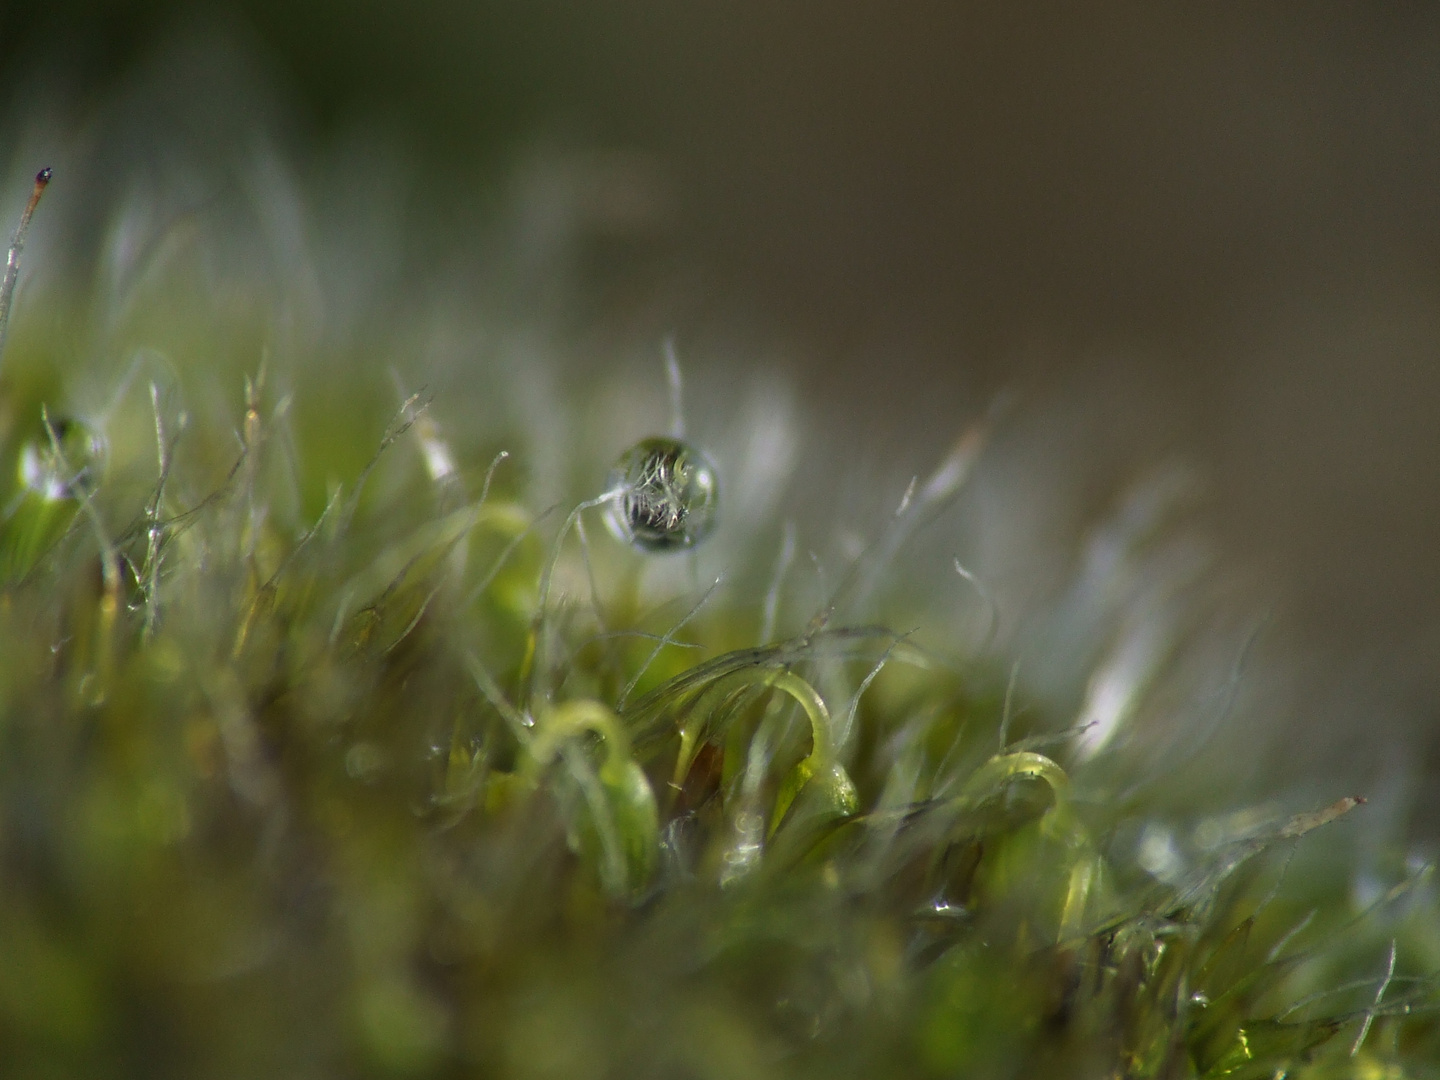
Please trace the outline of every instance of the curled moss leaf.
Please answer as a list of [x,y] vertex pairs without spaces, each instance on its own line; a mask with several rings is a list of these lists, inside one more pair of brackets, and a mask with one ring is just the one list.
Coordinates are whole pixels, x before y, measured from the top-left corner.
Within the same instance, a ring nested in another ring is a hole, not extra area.
[[[658,848],[658,813],[654,793],[644,772],[630,755],[629,740],[616,714],[593,699],[567,702],[542,712],[527,750],[532,784],[554,759],[563,756],[568,771],[580,790],[584,811],[572,824],[577,844],[597,867],[604,887],[613,895],[629,895],[644,887],[654,871]],[[574,742],[589,733],[603,739],[603,757],[596,771],[576,748]]]

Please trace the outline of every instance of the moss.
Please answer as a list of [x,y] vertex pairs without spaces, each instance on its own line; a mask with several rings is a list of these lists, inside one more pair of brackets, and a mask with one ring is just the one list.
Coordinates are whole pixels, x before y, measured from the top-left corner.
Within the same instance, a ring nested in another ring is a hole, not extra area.
[[563,518],[534,503],[523,460],[494,457],[516,431],[457,431],[417,395],[392,412],[373,360],[356,355],[346,384],[307,388],[304,373],[251,363],[266,331],[177,288],[129,307],[126,347],[159,341],[169,359],[142,367],[99,416],[72,417],[68,387],[99,316],[50,296],[17,325],[3,375],[3,588],[0,603],[0,1069],[17,1076],[979,1077],[1384,1077],[1440,1075],[1440,1030],[1435,1021],[1440,922],[1424,870],[1397,871],[1368,910],[1354,909],[1351,867],[1328,840],[1357,801],[1230,830],[1144,869],[1136,834],[1164,848],[1166,822],[1117,790],[1105,756],[1087,757],[1037,701],[1013,723],[1008,660],[936,652],[879,624],[846,622],[848,596],[884,592],[907,534],[956,491],[982,441],[979,428],[868,549],[825,605],[780,641],[759,640],[758,605],[681,583],[662,596],[639,582],[654,558],[604,534],[598,505]]

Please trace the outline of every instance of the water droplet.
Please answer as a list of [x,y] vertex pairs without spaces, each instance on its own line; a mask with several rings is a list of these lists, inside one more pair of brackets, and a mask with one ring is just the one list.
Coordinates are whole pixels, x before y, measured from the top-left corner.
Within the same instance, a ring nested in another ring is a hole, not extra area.
[[26,444],[21,451],[18,470],[20,484],[48,502],[80,497],[93,491],[103,467],[105,444],[100,434],[81,421],[61,418],[50,421],[55,443],[46,433]]
[[701,541],[713,528],[718,497],[718,481],[715,468],[700,450],[682,441],[666,437],[648,437],[621,455],[612,472],[608,487],[621,493],[608,504],[607,521],[611,530],[618,537],[643,550],[659,552],[689,548]]

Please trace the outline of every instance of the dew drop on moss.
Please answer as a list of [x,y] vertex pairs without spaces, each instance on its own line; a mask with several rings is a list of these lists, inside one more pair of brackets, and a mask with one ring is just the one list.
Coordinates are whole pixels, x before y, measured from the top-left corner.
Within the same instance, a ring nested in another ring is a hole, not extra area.
[[680,440],[666,437],[651,437],[640,441],[620,457],[611,473],[608,489],[620,492],[608,505],[607,522],[613,534],[644,551],[661,552],[690,548],[702,540],[714,527],[718,495],[718,481],[715,468],[700,450]]
[[81,498],[93,490],[102,470],[105,450],[104,441],[98,432],[77,419],[56,418],[50,426],[55,438],[53,444],[47,432],[24,444],[19,457],[18,476],[20,484],[34,494],[47,501]]

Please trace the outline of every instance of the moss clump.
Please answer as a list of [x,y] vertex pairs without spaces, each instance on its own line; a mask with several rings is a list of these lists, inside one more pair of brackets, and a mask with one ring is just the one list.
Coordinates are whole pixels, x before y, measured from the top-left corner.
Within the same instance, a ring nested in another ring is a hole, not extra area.
[[584,526],[597,507],[562,517],[532,503],[523,461],[496,457],[510,431],[447,433],[417,397],[392,416],[363,361],[345,386],[307,387],[302,371],[242,379],[244,344],[265,336],[170,299],[131,306],[128,346],[170,335],[166,363],[149,362],[97,419],[63,421],[85,310],[53,300],[16,334],[1,386],[5,517],[0,529],[0,1070],[19,1076],[947,1077],[1388,1077],[1440,1075],[1440,1029],[1435,1020],[1440,924],[1423,870],[1396,874],[1366,911],[1355,911],[1346,856],[1323,838],[1357,801],[1236,828],[1179,852],[1142,801],[1119,799],[1105,758],[1077,759],[1069,736],[1035,712],[1012,723],[1003,665],[942,655],[884,627],[844,621],[846,590],[874,590],[906,531],[952,492],[976,445],[967,443],[858,562],[833,602],[781,640],[758,640],[759,608],[683,584],[660,596],[641,581],[653,559]]

